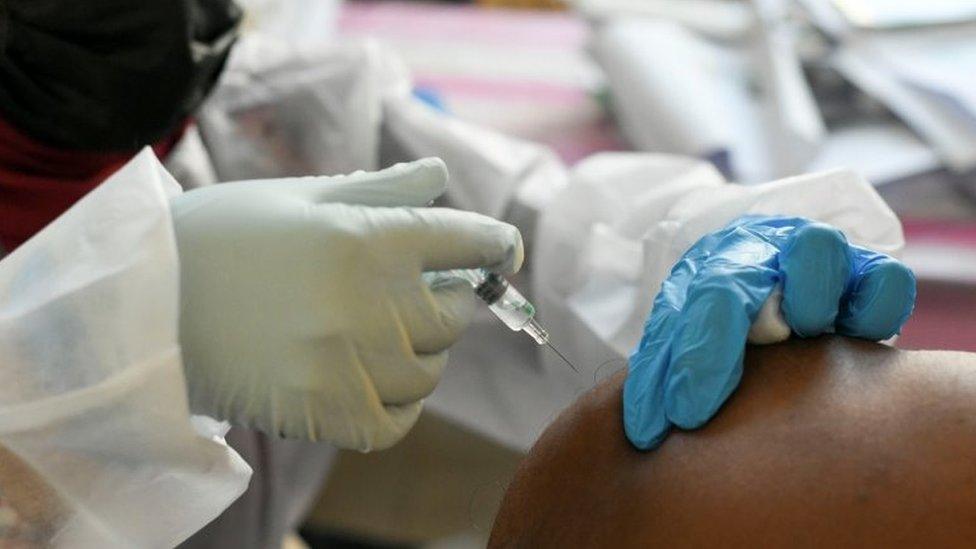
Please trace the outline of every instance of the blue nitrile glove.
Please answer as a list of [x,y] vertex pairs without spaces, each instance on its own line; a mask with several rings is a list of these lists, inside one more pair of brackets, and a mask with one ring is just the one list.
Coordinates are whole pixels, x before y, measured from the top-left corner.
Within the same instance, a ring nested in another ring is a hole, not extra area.
[[629,373],[623,389],[624,424],[627,437],[638,449],[651,449],[662,443],[672,424],[684,429],[696,429],[712,417],[740,382],[747,335],[763,303],[780,282],[784,292],[780,311],[795,335],[809,338],[829,331],[870,340],[882,340],[897,334],[913,310],[916,293],[914,275],[904,264],[888,256],[849,244],[841,230],[803,218],[748,216],[700,239],[675,265],[656,298],[642,338],[629,363]]

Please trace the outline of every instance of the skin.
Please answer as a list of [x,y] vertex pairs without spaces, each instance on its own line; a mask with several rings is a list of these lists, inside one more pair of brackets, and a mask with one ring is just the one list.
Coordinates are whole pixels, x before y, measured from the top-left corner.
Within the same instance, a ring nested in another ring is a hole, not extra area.
[[693,432],[674,431],[658,450],[642,453],[630,446],[623,433],[621,393],[624,371],[600,384],[572,405],[548,428],[521,465],[496,517],[489,547],[973,547],[976,539],[976,354],[943,352],[908,352],[837,336],[748,348],[743,383],[713,421]]
[[0,546],[4,549],[22,549],[45,546],[41,541],[49,539],[63,522],[66,514],[61,499],[36,471],[13,452],[0,444]]

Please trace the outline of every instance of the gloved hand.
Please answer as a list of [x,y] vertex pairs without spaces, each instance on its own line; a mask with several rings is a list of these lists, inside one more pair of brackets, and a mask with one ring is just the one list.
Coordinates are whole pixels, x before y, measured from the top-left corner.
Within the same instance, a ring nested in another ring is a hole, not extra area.
[[189,191],[172,202],[181,269],[181,311],[180,334],[192,410],[287,437],[330,441],[341,447],[365,451],[390,447],[410,429],[421,411],[422,401],[436,386],[447,358],[446,349],[460,337],[477,304],[468,282],[440,277],[430,286],[421,275],[426,271],[483,267],[505,274],[519,270],[522,260],[522,242],[517,228],[482,215],[450,209],[424,207],[445,190],[447,171],[440,159],[426,159],[373,173],[231,183]]
[[672,424],[684,429],[696,429],[712,417],[740,382],[747,334],[765,301],[780,283],[783,292],[780,310],[791,331],[801,337],[812,337],[829,331],[870,340],[883,340],[897,334],[913,310],[916,292],[914,274],[904,265],[891,257],[849,244],[838,229],[802,218],[747,216],[699,240],[673,268],[657,296],[638,347],[632,355],[623,393],[625,434],[638,449],[652,449],[664,440]]

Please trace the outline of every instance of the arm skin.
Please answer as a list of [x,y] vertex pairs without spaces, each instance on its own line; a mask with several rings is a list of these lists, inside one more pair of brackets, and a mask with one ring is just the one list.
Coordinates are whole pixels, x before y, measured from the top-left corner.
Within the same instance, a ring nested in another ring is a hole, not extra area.
[[976,355],[944,352],[909,352],[834,336],[748,349],[743,383],[714,420],[698,431],[673,433],[656,452],[635,451],[622,433],[621,389],[626,372],[614,376],[581,397],[550,426],[527,456],[508,490],[493,529],[489,547],[973,547],[976,542]]

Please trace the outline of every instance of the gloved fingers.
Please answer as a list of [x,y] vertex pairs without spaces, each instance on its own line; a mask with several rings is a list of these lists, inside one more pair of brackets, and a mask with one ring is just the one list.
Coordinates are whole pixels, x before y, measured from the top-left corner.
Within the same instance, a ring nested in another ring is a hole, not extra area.
[[409,335],[414,351],[419,354],[438,353],[447,349],[459,340],[475,313],[478,300],[470,283],[465,280],[442,273],[425,273],[424,280],[419,283],[418,295],[402,302],[398,308],[406,330]]
[[666,415],[664,401],[665,384],[670,360],[670,345],[669,336],[672,331],[678,313],[658,299],[645,328],[645,335],[638,347],[629,359],[628,374],[623,386],[623,408],[625,433],[628,439],[638,450],[651,450],[661,444],[669,432],[671,424]]
[[666,349],[662,349],[657,353],[636,354],[631,357],[629,373],[623,387],[624,417],[625,432],[629,441],[639,450],[647,450],[655,448],[661,444],[670,430],[670,423],[666,416],[664,404],[664,382],[667,371],[666,364],[668,353]]
[[523,242],[518,229],[511,225],[477,213],[445,208],[416,208],[410,210],[413,220],[404,227],[404,241],[410,241],[419,249],[423,271],[433,271],[455,269],[485,268],[504,275],[515,273],[520,269],[524,258]]
[[309,179],[306,190],[315,202],[342,203],[379,207],[389,207],[404,206],[423,207],[428,205],[445,191],[448,179],[447,167],[440,158],[431,157],[407,163],[401,163],[376,172],[358,172],[346,176],[315,178],[302,178]]
[[399,405],[390,405],[376,402],[374,394],[371,398],[366,397],[363,405],[350,417],[336,417],[333,410],[325,409],[317,412],[324,420],[320,427],[324,430],[311,440],[322,440],[331,442],[340,448],[367,452],[388,449],[401,440],[417,422],[422,411],[423,401],[417,401]]
[[365,369],[371,380],[378,396],[383,404],[403,404],[422,399],[431,393],[439,381],[447,360],[447,352],[421,354],[415,352],[404,322],[398,321],[393,329],[397,333],[387,341],[374,343],[369,348],[359,347],[358,353]]
[[[272,399],[271,405],[278,408],[282,413],[269,412],[258,416],[269,419],[277,428],[270,433],[278,432],[288,437],[331,442],[342,448],[353,449],[364,452],[388,448],[401,439],[415,423],[421,412],[422,400],[418,399],[396,403],[384,402],[369,369],[371,355],[361,352],[357,344],[344,338],[329,346],[330,351],[329,362],[322,364],[319,354],[317,367],[328,368],[332,360],[341,363],[341,367],[333,368],[331,376],[308,376],[302,383],[286,385],[289,389]],[[276,382],[272,387],[282,388]]]
[[889,256],[857,247],[852,247],[855,267],[851,283],[842,305],[837,324],[838,331],[846,335],[873,340],[883,340],[896,335],[912,313],[916,297],[916,280],[911,270],[902,263]]
[[433,392],[440,380],[449,356],[447,350],[436,353],[418,354],[400,364],[398,368],[389,375],[381,376],[382,382],[377,383],[374,375],[374,383],[376,387],[377,393],[384,404],[404,404],[424,399]]
[[706,249],[719,248],[722,252],[688,255],[676,264],[657,297],[645,330],[645,337],[632,357],[624,392],[625,431],[633,444],[640,449],[649,449],[661,443],[673,423],[692,429],[711,417],[738,382],[741,371],[741,354],[750,325],[776,284],[776,271],[769,267],[777,251],[768,241],[745,229],[733,228],[702,240]]
[[713,416],[738,384],[742,374],[742,367],[746,338],[753,319],[773,288],[771,272],[769,283],[765,290],[744,292],[738,287],[741,282],[733,278],[716,280],[697,285],[689,294],[687,303],[677,324],[671,348],[671,363],[665,389],[665,407],[668,419],[680,428],[691,429],[699,427]]
[[779,257],[779,267],[783,280],[783,298],[781,307],[785,320],[796,334],[802,337],[813,337],[826,332],[834,326],[843,294],[851,273],[851,263],[849,246],[846,238],[840,230],[825,224],[811,223],[794,230]]
[[381,428],[376,429],[371,442],[371,447],[361,451],[369,451],[384,450],[390,448],[402,439],[416,423],[423,409],[423,401],[418,401],[395,405],[383,404],[385,415]]

